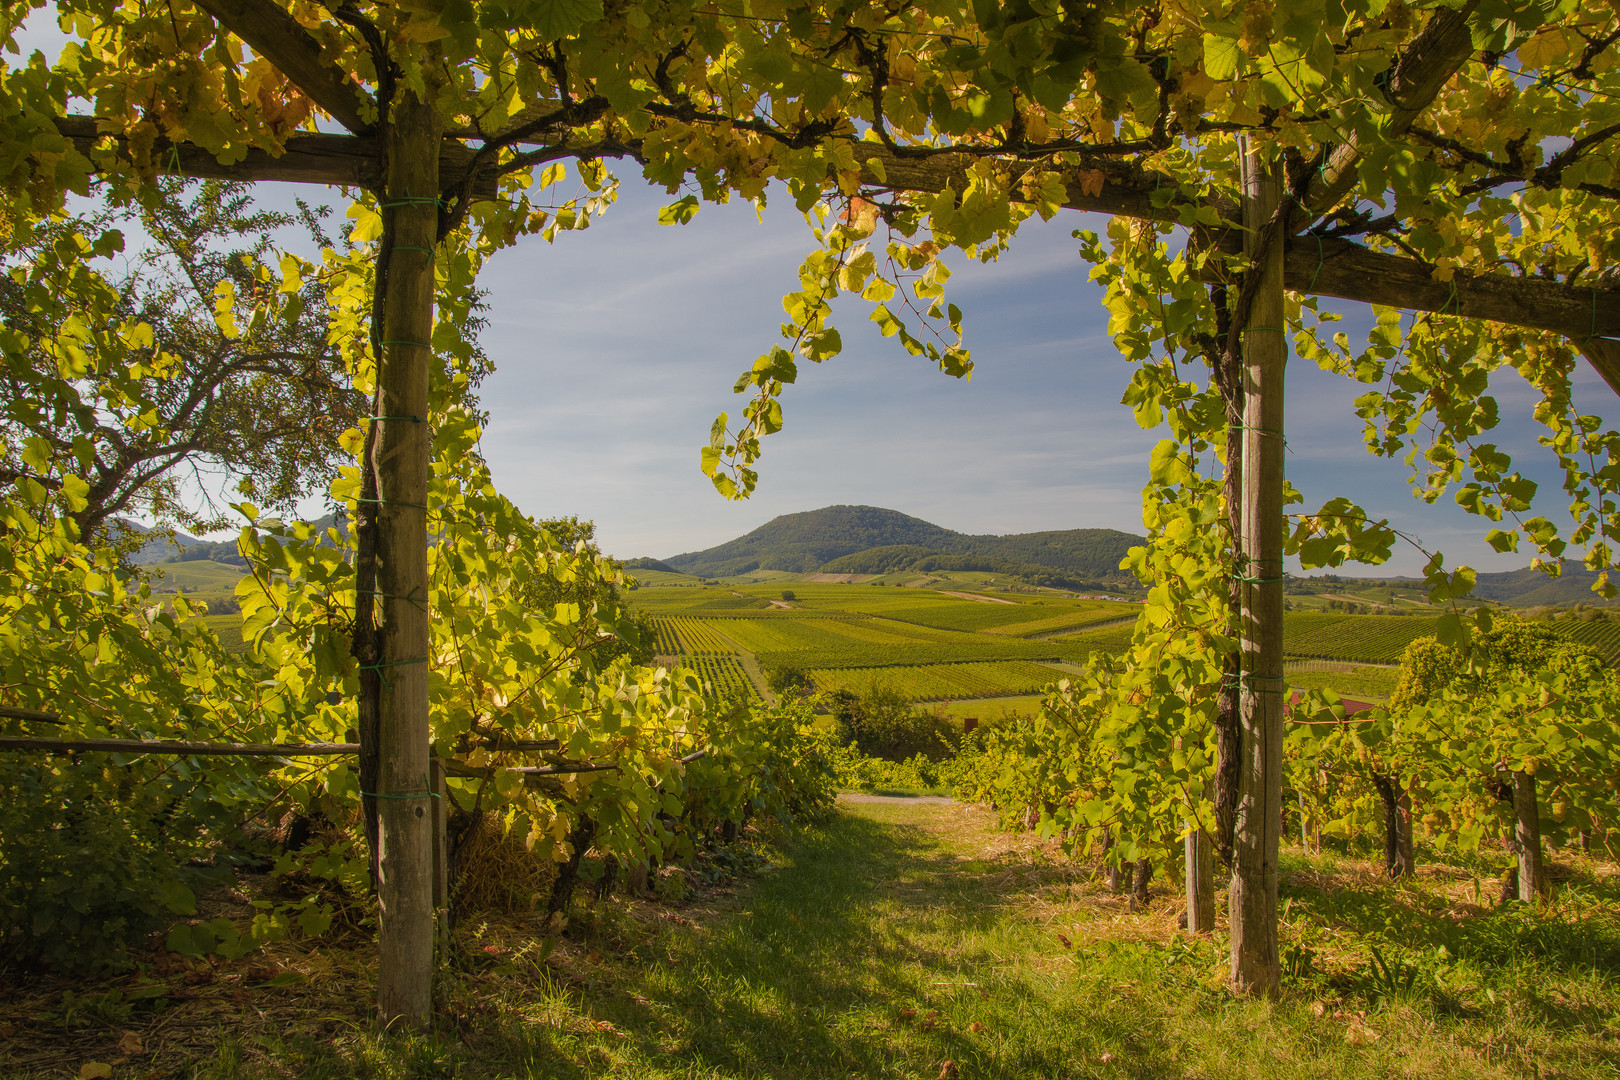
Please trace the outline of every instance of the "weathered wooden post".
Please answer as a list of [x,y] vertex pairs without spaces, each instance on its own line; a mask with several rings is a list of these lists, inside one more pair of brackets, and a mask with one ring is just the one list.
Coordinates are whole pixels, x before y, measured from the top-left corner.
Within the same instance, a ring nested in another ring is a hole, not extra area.
[[439,198],[439,157],[442,123],[434,106],[407,89],[392,104],[385,130],[387,177],[382,206],[387,236],[379,271],[386,273],[375,429],[368,469],[375,475],[375,660],[367,665],[375,676],[377,777],[379,938],[379,1016],[385,1024],[424,1030],[431,1022],[435,919],[432,848],[435,816],[431,811],[429,696],[430,646],[427,559],[426,505],[431,445],[428,422]]
[[1266,230],[1280,200],[1281,186],[1269,151],[1243,140],[1245,250],[1255,262],[1250,271],[1260,278],[1242,325],[1244,410],[1242,493],[1242,638],[1243,644],[1241,777],[1234,835],[1234,870],[1230,888],[1231,978],[1237,989],[1262,993],[1275,993],[1280,981],[1277,934],[1278,862],[1281,826],[1284,683],[1283,670],[1283,564],[1284,372],[1287,355],[1283,297],[1283,245],[1279,236],[1260,248],[1273,230]]
[[1189,934],[1202,934],[1212,932],[1215,922],[1215,902],[1213,845],[1196,821],[1189,821],[1189,830],[1184,839],[1186,902],[1186,929]]

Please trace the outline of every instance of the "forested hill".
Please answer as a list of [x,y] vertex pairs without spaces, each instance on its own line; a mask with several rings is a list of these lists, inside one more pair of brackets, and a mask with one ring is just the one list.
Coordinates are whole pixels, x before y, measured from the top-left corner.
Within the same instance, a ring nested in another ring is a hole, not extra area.
[[804,573],[826,568],[833,572],[872,573],[911,566],[931,557],[1033,565],[1094,578],[1119,576],[1118,563],[1130,546],[1144,542],[1141,537],[1113,530],[1087,529],[995,536],[970,536],[892,510],[865,506],[835,506],[778,517],[744,536],[705,551],[687,553],[664,559],[665,563],[687,573],[718,576],[746,573],[762,569]]

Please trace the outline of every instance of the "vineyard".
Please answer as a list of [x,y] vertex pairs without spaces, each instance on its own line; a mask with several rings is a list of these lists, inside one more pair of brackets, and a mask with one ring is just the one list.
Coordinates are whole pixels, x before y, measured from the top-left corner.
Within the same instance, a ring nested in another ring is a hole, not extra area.
[[1376,664],[1397,664],[1405,648],[1415,639],[1436,633],[1437,619],[1433,617],[1408,616],[1349,615],[1308,612],[1290,612],[1284,618],[1284,649],[1288,656],[1343,660]]
[[759,701],[759,692],[735,656],[706,654],[683,658],[680,663],[683,668],[696,674],[712,691],[714,696],[722,701],[732,703],[747,703]]
[[[731,654],[738,651],[737,643],[710,623],[690,617],[657,618],[659,653],[699,655],[704,654]],[[666,643],[676,647],[666,649]]]
[[885,688],[916,701],[1010,696],[1039,692],[1063,676],[1058,670],[1028,662],[983,662],[887,667],[877,671],[869,669],[812,669],[809,673],[820,691],[846,690],[864,694],[879,682]]

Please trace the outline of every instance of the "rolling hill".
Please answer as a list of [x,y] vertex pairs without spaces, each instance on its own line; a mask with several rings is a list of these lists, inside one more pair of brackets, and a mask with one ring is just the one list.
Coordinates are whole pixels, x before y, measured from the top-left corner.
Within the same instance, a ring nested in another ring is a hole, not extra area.
[[1048,570],[1072,577],[1119,579],[1118,563],[1129,547],[1142,542],[1142,537],[1107,529],[1085,529],[996,536],[976,536],[959,533],[893,510],[864,506],[835,506],[779,517],[743,536],[712,548],[666,558],[661,562],[684,573],[723,577],[765,569],[805,574],[819,570],[844,573],[881,573],[892,569],[989,570],[1012,573]]

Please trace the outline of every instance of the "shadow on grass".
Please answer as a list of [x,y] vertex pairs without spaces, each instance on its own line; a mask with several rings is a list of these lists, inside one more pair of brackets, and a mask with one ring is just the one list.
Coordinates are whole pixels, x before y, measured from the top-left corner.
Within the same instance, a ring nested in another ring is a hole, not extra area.
[[[1560,867],[1562,883],[1548,904],[1489,903],[1495,882],[1486,882],[1481,896],[1454,903],[1434,893],[1354,874],[1313,872],[1307,861],[1285,860],[1281,894],[1299,921],[1351,932],[1369,952],[1365,962],[1350,973],[1341,973],[1337,983],[1373,997],[1396,995],[1429,1000],[1442,1013],[1470,1016],[1475,1010],[1463,1005],[1452,988],[1476,982],[1481,989],[1514,991],[1539,1022],[1554,1030],[1600,1030],[1612,1019],[1605,1007],[1584,1004],[1560,991],[1548,994],[1537,987],[1609,982],[1620,976],[1620,920],[1616,916],[1616,885],[1578,868]],[[1439,868],[1463,882],[1475,875],[1455,868]]]
[[[964,1077],[1067,1077],[1087,1047],[1141,1046],[1143,1036],[1136,1018],[1122,1011],[1092,1012],[1065,996],[1056,1001],[1022,978],[997,973],[1000,957],[981,939],[997,935],[1018,891],[998,888],[996,873],[969,872],[922,829],[843,812],[825,827],[803,835],[784,867],[753,885],[747,910],[695,928],[672,930],[630,950],[603,986],[575,1002],[599,1030],[581,1035],[552,1024],[496,1023],[468,1039],[467,1047],[481,1062],[501,1062],[490,1074],[583,1079],[589,1076],[837,1077],[936,1076],[952,1061],[951,1076]],[[1164,1056],[1144,1047],[1138,1067]],[[1162,1075],[1156,1066],[1135,1075]]]

